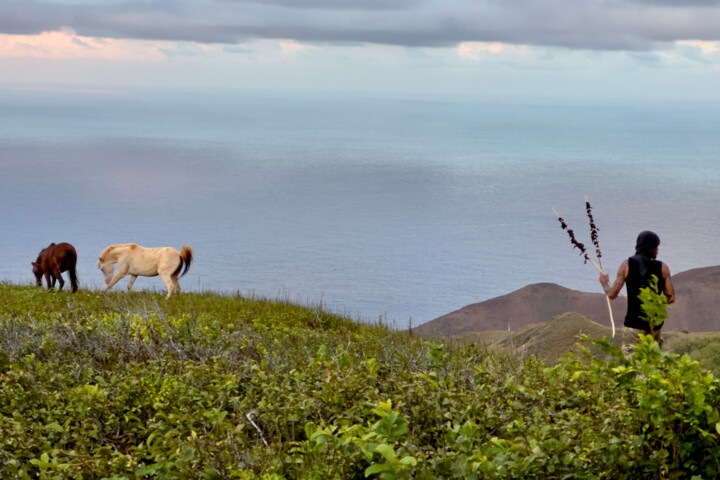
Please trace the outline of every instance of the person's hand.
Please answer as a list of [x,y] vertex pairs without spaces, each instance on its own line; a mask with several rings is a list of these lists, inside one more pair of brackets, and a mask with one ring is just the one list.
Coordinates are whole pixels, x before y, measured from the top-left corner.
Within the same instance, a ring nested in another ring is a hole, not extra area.
[[609,281],[609,276],[607,273],[603,272],[601,272],[599,276],[599,280],[602,285],[604,285],[608,283]]

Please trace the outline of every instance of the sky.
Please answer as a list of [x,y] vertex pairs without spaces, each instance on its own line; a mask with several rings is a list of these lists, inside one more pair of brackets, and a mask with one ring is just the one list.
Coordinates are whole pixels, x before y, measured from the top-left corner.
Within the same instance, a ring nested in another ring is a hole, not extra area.
[[651,98],[720,100],[720,0],[186,0],[0,0],[0,89],[97,89],[111,91],[128,87],[211,89],[224,88],[298,92],[363,92],[397,94],[444,95]]

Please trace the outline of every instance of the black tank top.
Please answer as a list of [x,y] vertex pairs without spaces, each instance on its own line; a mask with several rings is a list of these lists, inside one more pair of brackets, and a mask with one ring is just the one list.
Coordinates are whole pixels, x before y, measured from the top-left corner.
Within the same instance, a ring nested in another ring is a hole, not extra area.
[[662,294],[665,288],[665,282],[662,273],[662,262],[657,260],[650,260],[648,271],[645,276],[641,275],[638,261],[631,257],[628,260],[628,274],[626,279],[627,299],[627,312],[624,324],[627,327],[644,330],[648,332],[650,331],[649,323],[643,318],[644,314],[639,297],[640,289],[649,286],[649,281],[653,274],[658,278],[658,292]]

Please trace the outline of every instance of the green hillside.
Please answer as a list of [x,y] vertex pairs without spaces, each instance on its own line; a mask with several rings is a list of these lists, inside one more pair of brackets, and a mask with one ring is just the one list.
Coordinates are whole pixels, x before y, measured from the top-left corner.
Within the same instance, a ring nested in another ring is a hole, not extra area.
[[[596,339],[606,337],[615,345],[621,345],[621,326],[617,326],[616,337],[612,339],[612,330],[588,319],[583,315],[571,312],[559,316],[547,322],[528,325],[516,331],[484,331],[458,335],[452,338],[453,343],[462,345],[470,343],[481,344],[495,351],[499,351],[514,355],[534,355],[551,362],[556,361],[568,353],[579,351],[577,340],[579,335],[586,335]],[[695,332],[663,331],[665,341],[663,349],[671,353],[682,355],[687,354],[694,360],[698,361],[701,367],[713,372],[716,376],[720,375],[720,332]]]
[[[611,337],[611,329],[598,324],[577,313],[567,313],[556,317],[550,321],[527,325],[517,330],[511,331],[485,331],[455,336],[455,340],[461,343],[473,342],[482,343],[496,351],[501,351],[514,355],[530,355],[537,356],[547,361],[555,361],[570,352],[578,352],[577,343],[579,335],[586,335],[594,338]],[[621,340],[618,334],[612,343],[619,345]]]
[[669,332],[665,335],[666,341],[664,347],[669,351],[682,355],[687,354],[694,360],[698,361],[701,367],[712,372],[717,376],[720,376],[720,332],[698,332],[694,333],[686,332]]
[[[219,479],[244,478],[687,478],[716,478],[720,472],[720,402],[715,377],[689,358],[661,352],[653,342],[642,345],[630,359],[608,342],[596,341],[590,345],[603,355],[586,357],[581,353],[554,363],[532,354],[536,337],[552,337],[554,331],[525,331],[523,356],[510,348],[502,352],[475,342],[427,341],[377,325],[362,325],[321,310],[280,302],[210,294],[185,294],[165,300],[162,294],[82,291],[74,295],[0,283],[0,478]],[[552,343],[564,349],[567,341],[558,336]]]

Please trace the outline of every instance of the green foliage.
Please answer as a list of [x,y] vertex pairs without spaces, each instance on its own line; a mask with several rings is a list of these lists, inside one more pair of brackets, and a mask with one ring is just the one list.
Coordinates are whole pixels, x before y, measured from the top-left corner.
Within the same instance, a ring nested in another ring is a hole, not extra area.
[[666,341],[663,347],[675,353],[688,355],[694,360],[698,361],[700,367],[710,371],[716,376],[720,375],[720,334],[713,332],[686,333],[682,332],[665,332],[664,336]]
[[652,274],[648,287],[640,288],[640,292],[639,297],[641,302],[644,319],[648,321],[651,331],[661,328],[668,316],[667,310],[668,302],[665,296],[658,288],[658,277]]
[[0,283],[0,478],[215,479],[262,479],[551,478],[716,478],[720,473],[720,404],[717,379],[692,359],[662,351],[648,336],[628,359],[611,342],[583,337],[578,352],[551,364],[529,354],[521,358],[492,351],[480,345],[425,341],[378,326],[361,325],[319,309],[237,296],[186,294],[164,301],[162,294],[81,292],[68,295]]
[[[629,426],[634,428],[638,437],[636,444],[638,454],[635,469],[638,476],[648,476],[657,475],[663,478],[685,478],[691,474],[706,478],[716,478],[720,465],[715,459],[720,451],[718,440],[719,416],[717,396],[718,380],[710,373],[701,369],[698,363],[686,355],[680,356],[661,351],[650,335],[642,337],[641,342],[632,357],[623,360],[615,347],[605,349],[613,354],[613,361],[602,363],[604,371],[610,370],[615,384],[629,415]],[[592,364],[601,365],[596,358]]]

